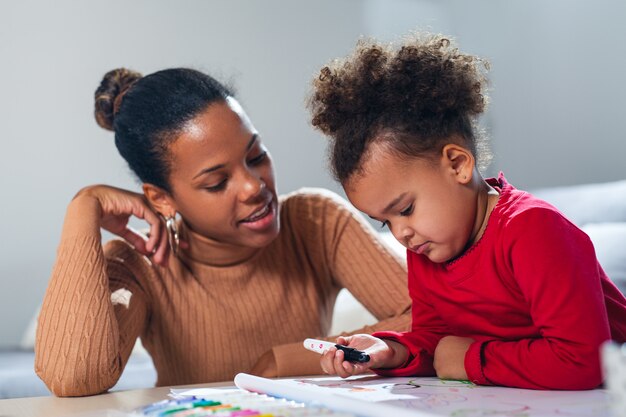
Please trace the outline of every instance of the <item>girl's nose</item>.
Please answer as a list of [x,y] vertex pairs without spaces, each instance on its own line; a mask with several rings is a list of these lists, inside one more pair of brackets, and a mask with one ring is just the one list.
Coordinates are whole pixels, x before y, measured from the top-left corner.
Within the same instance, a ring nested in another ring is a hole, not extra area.
[[407,225],[398,225],[395,231],[392,229],[392,233],[397,240],[403,245],[408,248],[410,245],[411,240],[414,236],[414,232],[412,228]]

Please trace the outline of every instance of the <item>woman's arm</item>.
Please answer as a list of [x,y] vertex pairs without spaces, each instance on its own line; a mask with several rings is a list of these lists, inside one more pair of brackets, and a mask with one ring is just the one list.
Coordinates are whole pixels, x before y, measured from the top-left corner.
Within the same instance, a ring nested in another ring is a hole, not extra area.
[[79,396],[101,393],[112,387],[119,378],[136,340],[146,323],[147,305],[145,293],[129,271],[119,262],[107,261],[102,247],[100,229],[103,213],[102,203],[91,195],[79,193],[68,207],[56,260],[46,293],[39,318],[35,350],[35,370],[51,391],[57,396]]

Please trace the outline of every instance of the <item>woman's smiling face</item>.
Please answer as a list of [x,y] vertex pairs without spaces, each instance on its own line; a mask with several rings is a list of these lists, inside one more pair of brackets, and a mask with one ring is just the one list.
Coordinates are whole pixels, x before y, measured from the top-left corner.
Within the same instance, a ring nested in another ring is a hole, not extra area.
[[226,100],[210,104],[205,110],[185,124],[168,150],[170,169],[169,181],[172,191],[172,205],[192,230],[204,236],[226,243],[249,247],[265,247],[279,234],[279,215],[272,160],[269,153],[262,143],[258,133],[238,102],[230,97]]

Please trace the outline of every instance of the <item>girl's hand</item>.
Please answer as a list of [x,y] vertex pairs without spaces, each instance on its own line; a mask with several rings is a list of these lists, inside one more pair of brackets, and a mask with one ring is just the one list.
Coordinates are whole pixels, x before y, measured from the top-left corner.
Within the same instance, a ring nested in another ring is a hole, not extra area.
[[[87,187],[78,192],[74,199],[85,198],[93,198],[98,201],[100,208],[100,227],[126,240],[140,253],[151,258],[158,265],[167,266],[170,251],[168,240],[167,231],[163,222],[157,213],[152,209],[143,195],[129,191],[105,185],[97,185]],[[148,237],[131,228],[128,224],[131,215],[147,222],[150,228]]]
[[[398,366],[403,363],[406,357],[396,365],[398,361],[398,356],[402,356],[402,352],[397,352],[391,344],[399,345],[396,343],[382,340],[366,334],[359,334],[351,336],[337,338],[336,343],[342,345],[364,351],[370,356],[370,361],[363,363],[352,363],[344,360],[344,352],[333,347],[323,354],[320,363],[324,372],[331,375],[337,375],[343,378],[353,375],[364,373],[371,368],[384,368]],[[404,354],[408,355],[403,346]]]
[[442,379],[461,380],[467,380],[468,378],[464,365],[465,355],[474,340],[469,338],[454,336],[444,336],[439,342],[434,353],[434,366],[437,376]]

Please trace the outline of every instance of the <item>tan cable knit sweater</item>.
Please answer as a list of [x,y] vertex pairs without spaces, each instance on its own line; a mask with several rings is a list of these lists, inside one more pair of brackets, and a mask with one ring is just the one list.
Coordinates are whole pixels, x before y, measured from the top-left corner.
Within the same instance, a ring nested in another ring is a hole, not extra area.
[[[236,373],[248,371],[262,354],[273,348],[279,376],[320,374],[319,355],[304,350],[301,345],[304,338],[328,336],[337,291],[345,287],[380,320],[376,325],[354,330],[359,333],[380,330],[408,330],[410,326],[410,302],[403,263],[378,241],[371,227],[343,200],[328,191],[310,189],[283,196],[280,207],[280,234],[271,244],[246,259],[240,259],[234,254],[229,266],[214,266],[211,261],[211,247],[220,244],[183,228],[182,233],[190,248],[171,258],[167,269],[154,265],[124,241],[114,239],[102,248],[97,201],[76,199],[69,206],[55,265],[40,313],[36,344],[35,371],[55,395],[78,396],[104,392],[118,381],[138,336],[152,357],[158,374],[157,386],[231,380]],[[133,294],[128,302],[111,295],[121,288]]]

